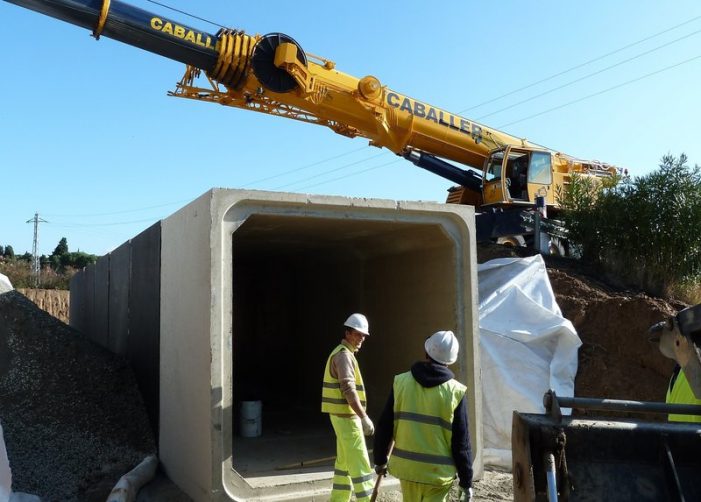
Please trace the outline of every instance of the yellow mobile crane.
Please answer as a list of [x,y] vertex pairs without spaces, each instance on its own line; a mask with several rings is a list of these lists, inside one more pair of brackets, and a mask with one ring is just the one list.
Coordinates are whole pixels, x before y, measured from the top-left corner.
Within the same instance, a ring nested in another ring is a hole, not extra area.
[[618,171],[610,165],[573,158],[413,99],[390,89],[373,76],[358,78],[338,71],[334,62],[305,52],[293,38],[280,33],[252,36],[238,30],[226,29],[210,34],[115,0],[5,0],[92,30],[96,39],[103,35],[185,63],[186,69],[172,96],[216,103],[326,126],[342,136],[368,138],[371,146],[384,147],[416,164],[457,184],[449,190],[447,202],[474,205],[485,214],[492,213],[492,218],[478,219],[478,239],[506,236],[506,242],[523,243],[518,212],[510,225],[493,217],[507,209],[533,208],[537,196],[552,210],[558,207],[557,195],[568,183],[574,173],[595,178],[613,176]]

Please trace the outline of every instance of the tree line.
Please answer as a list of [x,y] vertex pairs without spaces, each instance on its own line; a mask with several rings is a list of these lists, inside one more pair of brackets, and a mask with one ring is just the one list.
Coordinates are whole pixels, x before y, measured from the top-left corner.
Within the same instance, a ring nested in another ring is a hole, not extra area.
[[[63,237],[50,255],[43,255],[39,256],[40,272],[38,279],[38,286],[47,289],[68,289],[71,277],[79,270],[97,261],[96,255],[78,251],[69,251],[67,238]],[[7,276],[15,288],[33,288],[37,282],[33,274],[33,255],[27,251],[21,255],[16,255],[14,249],[11,245],[0,245],[0,272]]]
[[690,166],[686,154],[663,156],[657,169],[642,177],[620,177],[599,183],[587,178],[575,175],[567,189],[559,195],[569,242],[583,260],[591,263],[628,284],[658,296],[675,297],[689,303],[701,302],[701,169],[698,165]]

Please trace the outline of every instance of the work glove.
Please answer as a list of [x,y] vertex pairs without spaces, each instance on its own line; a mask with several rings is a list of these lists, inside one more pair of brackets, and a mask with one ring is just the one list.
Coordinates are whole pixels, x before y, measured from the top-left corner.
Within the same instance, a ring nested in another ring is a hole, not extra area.
[[459,489],[459,502],[472,502],[473,500],[473,491],[471,487],[466,489],[461,487]]
[[378,476],[385,476],[387,473],[387,463],[380,465],[375,465],[374,468],[375,471]]
[[361,421],[363,432],[365,436],[372,436],[374,433],[374,427],[373,423],[367,414],[366,416],[361,419]]

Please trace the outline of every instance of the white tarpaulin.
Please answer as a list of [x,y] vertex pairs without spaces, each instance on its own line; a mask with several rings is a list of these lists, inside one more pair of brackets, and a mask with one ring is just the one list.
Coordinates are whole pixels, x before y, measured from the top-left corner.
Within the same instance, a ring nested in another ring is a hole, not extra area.
[[479,290],[479,317],[483,395],[483,435],[485,464],[511,468],[511,432],[513,411],[532,413],[544,413],[543,396],[548,389],[554,389],[558,395],[574,396],[574,380],[577,370],[577,354],[581,341],[570,321],[563,318],[553,293],[542,257],[537,255],[529,258],[505,258],[495,259],[478,266]]
[[8,277],[0,273],[0,294],[10,291],[14,289]]

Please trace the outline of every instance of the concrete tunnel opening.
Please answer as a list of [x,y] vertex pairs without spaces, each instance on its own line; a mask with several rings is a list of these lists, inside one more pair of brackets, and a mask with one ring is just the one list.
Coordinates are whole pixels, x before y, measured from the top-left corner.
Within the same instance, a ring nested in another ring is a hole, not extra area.
[[[234,470],[254,488],[274,484],[283,476],[294,475],[319,479],[332,476],[336,442],[328,417],[320,412],[320,388],[326,358],[343,336],[343,321],[353,312],[365,312],[370,321],[371,336],[357,355],[368,393],[368,411],[373,420],[378,419],[392,384],[393,375],[407,370],[413,362],[423,358],[423,340],[438,329],[458,329],[458,282],[455,276],[456,253],[461,249],[437,221],[404,222],[346,218],[341,215],[325,217],[308,217],[274,214],[252,214],[232,233],[232,415],[232,462]],[[262,404],[262,436],[242,437],[240,425],[240,402],[260,400]],[[457,364],[452,369],[463,382],[468,369]]]

